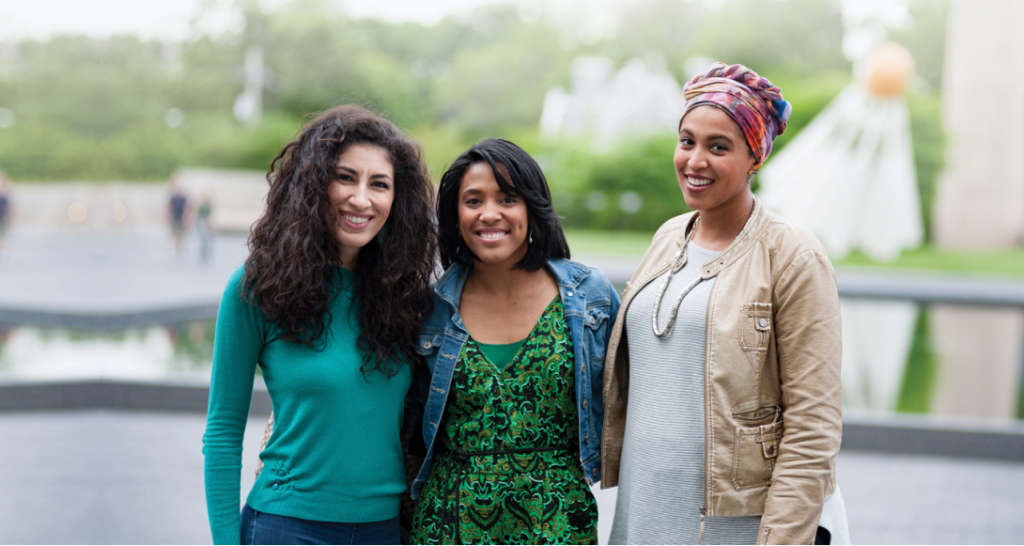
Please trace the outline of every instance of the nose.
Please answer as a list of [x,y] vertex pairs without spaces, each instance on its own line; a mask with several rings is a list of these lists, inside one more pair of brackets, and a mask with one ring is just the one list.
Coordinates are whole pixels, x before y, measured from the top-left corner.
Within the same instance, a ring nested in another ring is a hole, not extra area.
[[368,185],[361,182],[355,186],[352,194],[349,199],[349,204],[354,207],[360,209],[365,209],[370,207],[370,201],[368,197]]
[[691,169],[703,169],[708,167],[708,152],[703,146],[695,146],[691,153],[687,163]]
[[481,209],[480,216],[481,221],[486,222],[495,222],[501,219],[501,214],[498,204],[496,202],[488,200]]

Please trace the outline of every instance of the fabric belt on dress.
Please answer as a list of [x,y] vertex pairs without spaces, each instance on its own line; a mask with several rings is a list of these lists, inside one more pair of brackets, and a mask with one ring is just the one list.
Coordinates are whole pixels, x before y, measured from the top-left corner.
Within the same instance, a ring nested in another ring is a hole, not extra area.
[[[449,448],[448,452],[454,463],[458,465],[456,481],[452,481],[452,464],[447,465],[445,501],[446,507],[442,525],[443,529],[453,524],[453,544],[461,544],[461,526],[458,520],[458,514],[461,503],[461,486],[469,469],[469,461],[475,457],[499,455],[508,455],[529,454],[541,452],[562,451],[572,452],[577,450],[578,446],[551,446],[545,447],[510,449],[468,452],[455,448]],[[447,506],[448,501],[451,497],[452,488],[455,489],[456,496],[453,509]]]

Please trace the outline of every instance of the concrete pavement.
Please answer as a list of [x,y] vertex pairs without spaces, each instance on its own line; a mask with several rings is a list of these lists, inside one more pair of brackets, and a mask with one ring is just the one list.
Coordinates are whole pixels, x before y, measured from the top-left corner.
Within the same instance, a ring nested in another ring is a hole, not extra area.
[[[206,420],[202,415],[147,412],[83,411],[67,412],[0,413],[0,436],[4,443],[0,458],[0,543],[42,544],[94,543],[99,544],[204,544],[210,541],[204,498],[202,440]],[[1024,463],[941,457],[843,451],[838,458],[838,474],[855,543],[880,544],[952,544],[963,543],[1018,544],[1024,541]],[[257,450],[266,417],[254,415],[247,426],[243,458],[241,500],[252,485]],[[614,490],[598,491],[601,537],[607,538],[614,512]]]

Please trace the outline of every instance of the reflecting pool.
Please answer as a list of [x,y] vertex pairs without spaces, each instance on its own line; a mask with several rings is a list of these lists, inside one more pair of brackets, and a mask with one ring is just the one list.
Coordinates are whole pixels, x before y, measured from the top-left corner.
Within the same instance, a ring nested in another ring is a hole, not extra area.
[[0,326],[0,381],[23,381],[30,382],[99,379],[156,381],[169,380],[209,380],[213,351],[214,319],[181,323],[136,327],[115,331],[86,331],[34,326]]
[[[1024,420],[1024,309],[940,304],[923,304],[911,301],[844,298],[842,302],[843,336],[843,401],[846,412],[921,414],[995,420]],[[99,379],[131,381],[208,381],[211,367],[215,321],[210,319],[183,323],[154,325],[102,332],[19,325],[0,325],[0,382],[36,382]]]

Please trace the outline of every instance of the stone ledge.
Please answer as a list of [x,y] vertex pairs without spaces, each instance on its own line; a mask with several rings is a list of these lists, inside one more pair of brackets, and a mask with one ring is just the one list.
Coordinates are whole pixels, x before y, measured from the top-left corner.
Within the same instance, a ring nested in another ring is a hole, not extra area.
[[[1004,423],[994,421],[882,415],[869,417],[848,415],[844,420],[843,450],[933,455],[1024,462],[1024,424]],[[15,383],[0,385],[0,412],[91,409],[136,410],[207,413],[209,386],[201,384],[180,384],[129,382],[96,380],[92,381],[29,384]],[[271,400],[261,381],[257,379],[250,410],[250,415],[269,415],[272,409]]]
[[919,419],[909,416],[886,417],[871,418],[844,417],[842,449],[896,453],[938,455],[962,458],[976,458],[1015,461],[1024,461],[1024,425],[959,419],[940,419],[925,417]]
[[[139,410],[206,413],[209,395],[209,386],[204,386],[95,380],[91,381],[51,383],[13,384],[0,385],[0,412],[54,410],[93,409]],[[273,411],[269,395],[265,389],[257,386],[254,390],[250,410],[250,415],[268,415]]]
[[219,306],[219,301],[202,304],[150,310],[127,310],[119,312],[99,312],[95,313],[68,311],[57,311],[22,309],[0,309],[0,324],[24,324],[94,330],[110,330],[154,324],[161,324],[209,319],[216,316]]

